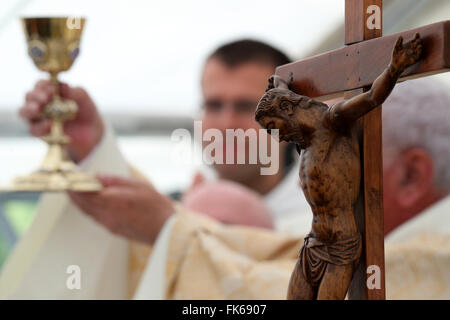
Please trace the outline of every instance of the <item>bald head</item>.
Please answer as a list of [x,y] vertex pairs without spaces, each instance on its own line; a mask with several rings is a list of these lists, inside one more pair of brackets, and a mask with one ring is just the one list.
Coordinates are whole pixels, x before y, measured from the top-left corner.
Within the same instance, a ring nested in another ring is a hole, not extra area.
[[183,196],[182,202],[183,206],[193,211],[206,215],[223,223],[250,226],[271,229],[273,225],[271,214],[260,195],[253,191],[237,183],[223,180],[204,183],[196,187]]
[[408,81],[397,85],[391,95],[383,105],[383,164],[385,227],[385,232],[388,233],[434,204],[444,197],[450,194],[450,100],[449,89],[443,84],[431,78]]
[[443,83],[431,78],[425,78],[408,81],[397,85],[393,92],[384,104],[383,113],[383,148],[386,153],[401,153],[412,148],[420,148],[429,153],[434,165],[433,181],[436,186],[446,192],[450,192],[450,89]]

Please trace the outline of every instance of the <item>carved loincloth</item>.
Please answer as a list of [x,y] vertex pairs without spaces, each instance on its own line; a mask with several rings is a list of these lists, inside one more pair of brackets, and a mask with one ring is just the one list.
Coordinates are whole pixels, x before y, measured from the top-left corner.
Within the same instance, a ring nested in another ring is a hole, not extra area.
[[343,265],[351,264],[358,259],[361,253],[361,235],[357,232],[355,235],[346,239],[339,240],[331,244],[329,243],[325,243],[309,235],[305,237],[303,246],[300,253],[300,264],[302,267],[303,274],[309,283],[314,287],[319,285],[328,264]]

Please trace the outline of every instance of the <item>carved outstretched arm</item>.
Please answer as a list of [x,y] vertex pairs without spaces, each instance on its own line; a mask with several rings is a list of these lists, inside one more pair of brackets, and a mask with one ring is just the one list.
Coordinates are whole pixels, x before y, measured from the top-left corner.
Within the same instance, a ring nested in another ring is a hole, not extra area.
[[374,82],[369,91],[350,99],[341,101],[337,103],[330,108],[330,120],[335,125],[345,125],[353,122],[370,111],[383,103],[390,94],[402,72],[408,67],[416,63],[420,58],[422,51],[422,42],[418,33],[413,40],[403,45],[403,37],[399,37],[394,47],[392,59],[389,65],[379,77]]

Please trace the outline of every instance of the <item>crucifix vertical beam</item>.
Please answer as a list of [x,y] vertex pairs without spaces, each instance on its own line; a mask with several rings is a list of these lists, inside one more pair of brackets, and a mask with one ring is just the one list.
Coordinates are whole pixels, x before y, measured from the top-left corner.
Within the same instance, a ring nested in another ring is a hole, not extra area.
[[[356,211],[357,219],[363,238],[364,248],[360,266],[355,273],[349,292],[349,299],[363,299],[376,300],[385,299],[384,227],[382,163],[382,110],[381,106],[364,116],[360,123],[362,127],[362,158],[363,164],[362,168],[363,178],[361,205]],[[345,44],[350,45],[382,36],[382,0],[345,0]],[[368,269],[379,273],[380,281],[380,288],[369,288],[366,283]],[[350,98],[367,90],[367,88],[360,88],[344,92],[344,98]]]

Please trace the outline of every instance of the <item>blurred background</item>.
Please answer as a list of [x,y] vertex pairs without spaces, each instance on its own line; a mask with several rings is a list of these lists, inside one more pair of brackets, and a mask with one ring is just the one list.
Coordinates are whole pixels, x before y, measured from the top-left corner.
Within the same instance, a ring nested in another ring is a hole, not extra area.
[[[26,127],[17,116],[17,111],[23,102],[25,93],[34,86],[35,82],[47,75],[36,69],[27,53],[25,39],[19,17],[26,16],[84,16],[87,20],[81,44],[81,54],[70,71],[60,75],[63,81],[86,88],[105,117],[115,129],[125,156],[163,192],[186,187],[195,169],[193,165],[174,164],[170,157],[173,146],[169,136],[175,128],[191,129],[200,105],[200,75],[204,60],[212,50],[225,42],[242,38],[262,40],[280,48],[296,60],[341,47],[344,41],[344,0],[246,0],[211,1],[203,0],[176,1],[120,0],[2,0],[0,6],[0,124],[0,151],[2,167],[0,171],[0,185],[4,185],[16,175],[28,173],[38,166],[46,151],[45,143],[28,136]],[[450,15],[450,0],[384,0],[382,32],[386,35],[448,19]],[[32,220],[34,209],[39,194],[0,194],[0,267],[7,254]],[[450,77],[446,74],[435,76],[450,84]]]

